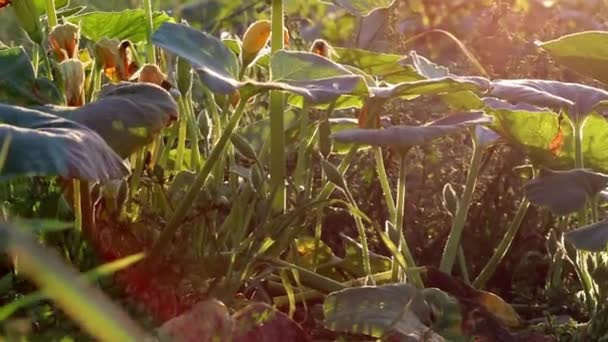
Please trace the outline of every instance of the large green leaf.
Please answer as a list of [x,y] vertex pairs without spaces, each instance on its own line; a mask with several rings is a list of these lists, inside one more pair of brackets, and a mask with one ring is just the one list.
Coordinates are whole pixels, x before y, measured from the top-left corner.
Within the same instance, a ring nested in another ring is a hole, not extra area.
[[345,67],[338,64],[326,58],[313,53],[281,50],[275,53],[271,58],[271,73],[273,83],[280,83],[288,85],[291,89],[287,88],[285,89],[310,99],[316,102],[329,102],[345,94],[351,94],[368,96],[369,92],[366,82],[362,76],[355,74]]
[[413,338],[413,341],[420,341],[424,335],[430,341],[444,341],[441,337],[434,332],[430,332],[430,328],[426,325],[430,323],[431,309],[425,301],[422,291],[408,284],[399,284],[397,285],[371,286],[352,288],[334,292],[327,296],[323,305],[324,323],[327,328],[337,332],[363,334],[378,338],[382,337],[391,333],[396,333],[404,337]]
[[79,108],[47,106],[41,108],[54,114],[79,123],[93,130],[103,137],[109,146],[122,157],[127,157],[142,147],[150,143],[159,132],[177,119],[178,111],[177,105],[170,93],[158,86],[146,83],[134,83],[123,82],[116,84],[110,84],[103,87],[98,100]]
[[372,12],[376,10],[390,7],[396,0],[331,0],[331,2],[338,6],[345,8],[349,12],[354,15],[361,16],[367,16]]
[[152,35],[153,43],[158,46],[176,55],[189,61],[192,65],[193,69],[197,71],[205,85],[214,92],[225,94],[231,94],[241,85],[237,80],[239,72],[239,63],[235,54],[220,40],[206,33],[202,32],[183,24],[165,23]]
[[590,76],[605,83],[608,83],[608,32],[604,31],[587,31],[567,35],[550,41],[539,43],[540,47],[545,50],[559,62],[582,74]]
[[464,91],[483,92],[489,88],[490,83],[486,78],[471,76],[448,76],[444,77],[408,82],[404,82],[384,87],[372,87],[370,88],[374,96],[385,99],[400,97],[412,98],[420,95],[437,94],[441,94]]
[[567,110],[569,115],[574,118],[584,117],[588,115],[597,107],[603,105],[602,101],[608,101],[608,92],[601,89],[576,83],[554,81],[533,79],[515,79],[513,80],[499,80],[492,82],[492,87],[490,91],[491,96],[507,100],[514,103],[526,103],[541,107],[547,107],[558,111],[563,110]]
[[602,252],[606,250],[608,243],[608,219],[606,219],[597,223],[576,229],[565,234],[565,239],[574,245],[576,249],[596,252]]
[[525,186],[525,195],[532,203],[547,207],[555,214],[563,216],[574,212],[584,207],[586,202],[608,186],[608,175],[591,171],[586,169],[571,169],[573,170],[560,171],[543,170],[539,176],[528,182]]
[[354,74],[347,69],[323,57],[311,53],[299,52],[279,51],[272,56],[271,61],[272,82],[238,81],[239,67],[237,57],[221,40],[183,24],[164,23],[153,35],[154,44],[189,61],[207,87],[214,92],[224,94],[231,94],[242,87],[247,95],[251,95],[268,90],[284,90],[302,96],[312,103],[326,103],[348,94],[366,95],[370,93],[362,76]]
[[428,143],[436,139],[463,129],[467,127],[488,124],[492,122],[491,118],[482,112],[471,112],[465,113],[455,114],[423,126],[396,126],[385,129],[353,129],[341,131],[332,135],[333,138],[338,141],[377,146],[382,146],[395,147],[401,149],[407,149],[411,147]]
[[49,80],[35,77],[34,69],[30,59],[22,47],[15,47],[13,48],[0,48],[0,102],[21,105],[39,105],[51,103],[54,104],[60,104],[65,102],[63,96],[55,86]]
[[[513,105],[495,98],[484,98],[486,105],[484,111],[495,118],[491,127],[506,140],[526,154],[536,163],[552,169],[568,169],[574,167],[574,144],[572,128],[568,117],[563,117],[560,125],[560,117],[555,113],[547,109],[543,109],[526,104]],[[583,132],[583,154],[585,167],[602,172],[608,172],[608,151],[605,147],[605,142],[608,138],[608,121],[598,114],[592,113],[587,119]],[[556,140],[561,137],[561,143],[556,145]]]
[[[99,41],[103,37],[111,39],[128,40],[134,43],[140,43],[146,41],[146,17],[143,9],[130,9],[119,12],[92,12],[75,16],[69,18],[69,21],[75,24],[80,24],[82,35],[87,38],[95,42]],[[173,21],[173,19],[163,12],[154,12],[153,15],[154,28],[158,28],[164,23],[168,21]]]
[[358,49],[334,47],[337,57],[333,59],[339,63],[356,67],[371,75],[389,83],[395,83],[419,80],[424,78],[409,65],[403,65],[399,62],[404,58],[400,55],[381,53]]
[[7,158],[0,172],[0,178],[8,178],[18,176],[45,175],[58,175],[68,178],[74,178],[92,181],[105,181],[110,179],[123,178],[129,174],[129,170],[119,156],[113,152],[100,136],[80,124],[38,111],[0,103],[0,144],[9,143]]
[[[47,0],[33,0],[34,4],[38,12],[38,13],[43,14],[41,13],[46,13],[47,5]],[[68,0],[54,0],[55,6],[57,10],[61,9],[69,5],[70,1]]]

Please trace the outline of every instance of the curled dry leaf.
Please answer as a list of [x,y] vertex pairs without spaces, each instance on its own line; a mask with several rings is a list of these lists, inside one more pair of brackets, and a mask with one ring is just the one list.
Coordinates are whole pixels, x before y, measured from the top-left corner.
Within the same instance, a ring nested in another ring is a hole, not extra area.
[[126,40],[121,42],[115,39],[102,38],[95,45],[95,54],[97,58],[103,65],[104,74],[113,82],[125,81],[131,78],[132,74],[136,72],[138,68],[137,63],[133,59],[131,53],[131,43]]
[[68,22],[68,23],[55,26],[49,34],[48,38],[52,49],[58,62],[61,62],[67,59],[71,59],[76,58],[78,51],[78,47],[80,39],[80,31],[79,26]]

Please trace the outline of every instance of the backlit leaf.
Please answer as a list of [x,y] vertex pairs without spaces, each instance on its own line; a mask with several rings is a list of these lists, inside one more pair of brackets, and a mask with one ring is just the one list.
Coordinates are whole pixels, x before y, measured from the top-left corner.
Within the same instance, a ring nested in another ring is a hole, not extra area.
[[608,32],[602,31],[586,31],[563,36],[554,40],[539,43],[539,47],[546,51],[560,63],[582,74],[590,76],[605,83],[608,83],[608,70],[607,66],[608,60]]
[[[109,39],[128,40],[136,44],[146,41],[146,17],[143,9],[129,9],[121,12],[92,12],[68,18],[69,22],[80,25],[82,35],[87,38],[95,42],[104,37]],[[170,22],[174,20],[163,12],[153,12],[153,22],[154,28],[158,28],[165,22]]]
[[344,8],[352,14],[358,16],[366,16],[370,14],[376,10],[390,7],[396,0],[332,0],[330,1],[336,5]]

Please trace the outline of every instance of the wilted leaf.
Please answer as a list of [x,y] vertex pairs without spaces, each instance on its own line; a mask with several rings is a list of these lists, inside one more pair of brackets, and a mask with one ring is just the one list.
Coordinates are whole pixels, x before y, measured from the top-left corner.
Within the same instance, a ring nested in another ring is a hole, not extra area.
[[356,129],[346,130],[333,134],[333,138],[338,141],[377,146],[389,146],[401,149],[407,149],[411,147],[428,143],[438,138],[455,132],[470,126],[487,124],[491,123],[491,118],[482,112],[471,112],[469,113],[454,114],[423,126],[395,126],[384,129]]
[[54,84],[46,79],[39,78],[35,78],[34,69],[32,63],[22,47],[16,47],[12,48],[0,48],[0,102],[8,103],[18,105],[62,104],[66,101]]
[[425,79],[440,78],[450,76],[449,69],[443,66],[440,66],[434,63],[422,56],[418,55],[415,51],[411,51],[408,56],[400,61],[400,64],[404,65],[411,64],[419,75],[423,76]]
[[158,329],[157,333],[162,341],[187,342],[199,342],[226,341],[231,339],[233,326],[233,321],[227,307],[220,301],[213,299],[208,300],[198,303],[190,310],[166,322]]
[[576,249],[595,252],[602,252],[606,250],[608,242],[608,219],[603,220],[603,221],[573,230],[565,233],[565,239],[574,245]]
[[573,170],[560,171],[543,170],[539,176],[528,182],[525,186],[525,195],[534,204],[547,207],[554,213],[558,215],[566,215],[583,208],[587,200],[591,198],[608,186],[608,175],[599,173],[586,169],[571,169]]
[[303,330],[301,326],[291,319],[285,314],[264,303],[254,303],[239,311],[233,315],[234,322],[233,337],[234,342],[282,341],[305,342],[311,341],[310,336]]
[[351,288],[331,293],[325,300],[323,306],[325,326],[333,331],[368,335],[379,339],[386,334],[394,332],[418,341],[424,336],[430,341],[443,341],[444,339],[430,330],[423,322],[430,322],[431,312],[421,291],[408,284],[400,284],[396,285],[370,286]]
[[[95,42],[104,37],[109,39],[128,40],[135,44],[146,41],[146,17],[143,9],[129,9],[121,12],[92,12],[80,15],[69,17],[69,22],[80,25],[82,35],[87,38]],[[153,12],[153,18],[154,28],[160,27],[164,22],[173,21],[173,19],[163,12]]]
[[396,0],[330,0],[336,5],[344,8],[352,14],[358,16],[366,16],[370,14],[375,10],[387,8],[391,6]]
[[0,146],[8,141],[9,145],[8,156],[0,172],[1,178],[8,178],[18,176],[47,175],[58,175],[68,178],[74,178],[92,181],[102,181],[125,177],[129,174],[129,170],[118,155],[114,153],[99,135],[85,127],[71,121],[38,111],[9,105],[0,104]]
[[98,100],[82,107],[74,108],[46,106],[41,108],[54,114],[82,124],[95,131],[105,139],[108,144],[123,158],[127,157],[142,147],[152,142],[153,138],[164,128],[168,126],[177,119],[178,111],[177,104],[171,95],[161,87],[146,83],[134,83],[122,82],[117,84],[109,84],[103,87]]
[[545,50],[554,58],[559,62],[582,74],[590,76],[605,83],[608,83],[608,70],[606,66],[608,62],[608,32],[600,31],[586,31],[563,36],[557,39],[539,43],[539,47]]
[[[435,287],[444,291],[458,299],[463,308],[463,316],[466,319],[475,319],[483,321],[489,326],[496,325],[496,331],[490,332],[498,335],[502,331],[509,333],[507,327],[517,327],[521,325],[521,319],[512,306],[507,303],[500,297],[490,292],[478,290],[467,284],[461,280],[432,267],[427,267],[425,284],[430,287]],[[465,326],[470,323],[474,326],[484,324],[478,322],[464,322]],[[483,317],[475,317],[478,308],[483,309],[477,314]],[[479,332],[473,331],[469,332],[475,334]]]
[[602,102],[608,100],[608,92],[601,89],[581,84],[555,81],[532,79],[517,79],[513,80],[498,80],[493,82],[490,91],[491,96],[507,100],[514,103],[527,103],[535,106],[551,108],[558,111],[563,109],[568,110],[568,114],[573,118],[584,117],[590,114],[597,107],[603,105]]

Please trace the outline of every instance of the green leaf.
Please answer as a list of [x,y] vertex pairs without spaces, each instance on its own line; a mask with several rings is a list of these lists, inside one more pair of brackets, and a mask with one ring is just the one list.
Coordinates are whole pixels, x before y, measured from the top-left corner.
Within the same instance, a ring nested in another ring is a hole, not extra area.
[[554,171],[545,169],[539,176],[528,182],[525,186],[525,195],[531,202],[537,205],[548,207],[554,214],[562,216],[572,213],[584,207],[587,200],[592,198],[597,194],[608,186],[608,175],[591,171],[586,169],[576,169],[564,171]]
[[[46,13],[47,5],[47,0],[33,0],[34,4],[38,12],[38,13],[43,14],[41,13]],[[68,0],[54,0],[56,10],[62,9],[63,8],[69,5],[70,1]]]
[[541,107],[547,107],[558,111],[563,110],[567,110],[569,115],[574,118],[583,117],[588,115],[599,106],[605,105],[601,102],[608,100],[608,92],[601,89],[576,83],[531,79],[519,79],[515,80],[499,80],[492,82],[492,87],[490,91],[491,96],[507,100],[514,103],[525,103]]
[[434,332],[429,332],[430,328],[422,322],[430,323],[431,310],[425,301],[422,292],[409,284],[400,284],[396,285],[371,286],[352,288],[334,292],[327,296],[323,305],[324,323],[327,328],[337,332],[363,334],[377,338],[381,338],[393,332],[419,341],[425,336],[429,341],[442,341],[443,339]]
[[122,83],[105,85],[100,93],[98,100],[79,108],[67,107],[45,106],[40,108],[54,114],[79,123],[97,132],[121,157],[125,158],[144,146],[152,142],[155,136],[164,128],[168,126],[177,119],[178,111],[177,105],[170,93],[158,86],[146,83],[138,83],[120,82]]
[[[80,25],[82,35],[87,38],[95,42],[99,41],[103,37],[110,39],[128,40],[135,44],[146,41],[146,17],[143,9],[130,9],[119,12],[92,12],[75,16],[69,18],[69,22]],[[159,28],[163,23],[174,21],[164,12],[154,12],[153,17],[154,29]]]
[[184,24],[164,23],[156,31],[152,36],[152,40],[154,44],[172,53],[189,61],[194,69],[200,76],[202,81],[211,91],[224,94],[231,94],[242,85],[237,80],[239,72],[239,63],[235,54],[220,40],[208,34],[192,28]]
[[8,103],[18,105],[40,105],[49,103],[56,104],[60,104],[65,102],[63,96],[54,84],[47,80],[35,77],[33,65],[22,47],[16,47],[12,48],[0,48],[0,102]]
[[574,245],[576,249],[595,252],[602,252],[606,250],[608,242],[608,218],[600,222],[579,228],[566,233],[564,235],[566,240]]
[[355,16],[366,16],[370,14],[375,10],[388,8],[392,6],[395,0],[330,0],[334,4],[345,9]]
[[587,31],[566,35],[554,40],[538,43],[539,47],[546,51],[557,61],[584,75],[590,76],[604,83],[608,83],[608,32],[602,31]]
[[19,176],[46,175],[58,175],[68,178],[73,178],[91,181],[105,181],[111,179],[123,178],[129,174],[129,170],[119,156],[111,150],[101,137],[91,130],[72,121],[67,120],[42,112],[10,105],[0,104],[0,144],[9,143],[7,158],[0,173],[0,178],[7,178]]
[[[343,260],[339,265],[339,267],[344,269],[351,273],[356,277],[364,277],[366,274],[362,263],[363,249],[360,243],[340,232],[340,236],[345,243],[345,255]],[[371,269],[374,274],[388,271],[391,269],[392,261],[388,258],[371,252],[369,253]]]
[[470,126],[487,124],[491,123],[491,118],[482,112],[471,112],[467,113],[455,114],[423,126],[396,126],[385,129],[357,129],[345,130],[332,135],[338,141],[370,145],[375,146],[390,146],[402,149],[408,149],[414,146],[422,145],[444,136],[458,131]]
[[279,51],[272,56],[270,64],[273,81],[264,83],[251,81],[243,82],[238,81],[239,66],[237,57],[221,40],[182,24],[165,23],[156,31],[152,37],[154,44],[189,61],[205,85],[213,92],[224,94],[230,94],[239,89],[248,96],[268,90],[283,90],[302,96],[312,103],[327,103],[347,94],[368,95],[369,91],[363,77],[354,74],[347,69],[323,57],[311,53],[299,52]]
[[417,54],[415,51],[409,52],[409,56],[401,60],[399,64],[405,65],[409,62],[417,73],[427,79],[439,78],[446,77],[451,75],[448,68],[443,66],[438,65],[432,62],[426,58]]
[[483,92],[489,88],[490,82],[485,78],[473,76],[446,76],[448,77],[435,78],[409,82],[405,82],[384,87],[372,87],[370,88],[374,96],[381,98],[388,99],[396,97],[407,97],[412,98],[419,95],[436,94],[440,94],[463,91]]
[[365,80],[361,75],[355,74],[348,69],[326,58],[313,53],[281,50],[271,56],[271,67],[272,83],[279,83],[287,85],[286,90],[305,97],[315,103],[326,103],[337,99],[342,95],[358,95],[369,96],[369,91]]
[[[486,106],[483,111],[495,117],[491,128],[511,144],[518,148],[528,156],[536,163],[552,169],[569,169],[574,167],[574,144],[572,128],[569,118],[564,116],[560,125],[560,117],[555,113],[547,109],[543,109],[526,104],[513,105],[497,99],[485,98]],[[598,114],[594,113],[587,117],[583,132],[583,154],[585,167],[598,171],[608,173],[608,153],[603,142],[608,141],[608,121]],[[552,151],[551,146],[561,128],[563,136],[563,148]]]
[[337,63],[354,66],[371,75],[389,83],[395,83],[412,81],[424,79],[411,65],[404,65],[399,62],[404,58],[400,55],[381,53],[358,49],[334,47],[337,56],[335,60]]
[[[266,118],[252,123],[239,129],[238,133],[244,137],[254,149],[259,154],[263,146],[269,140],[270,132],[270,118]],[[290,137],[293,132],[299,127],[298,117],[295,112],[290,110],[285,113],[284,120],[285,125],[284,126],[286,136]],[[293,140],[290,138],[287,145]]]

